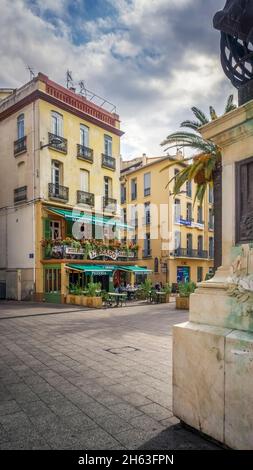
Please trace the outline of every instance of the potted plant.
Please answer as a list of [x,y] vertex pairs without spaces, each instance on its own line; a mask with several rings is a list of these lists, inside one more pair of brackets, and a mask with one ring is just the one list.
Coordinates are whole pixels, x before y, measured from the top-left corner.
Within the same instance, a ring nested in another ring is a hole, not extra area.
[[149,279],[145,279],[144,283],[141,284],[141,289],[144,295],[144,298],[147,300],[149,300],[150,296],[150,292],[152,287],[152,281]]
[[101,284],[99,283],[90,282],[89,284],[88,282],[86,294],[82,297],[82,305],[94,308],[101,308],[102,306],[102,296],[100,295],[101,289]]
[[182,309],[189,310],[189,299],[190,295],[194,292],[196,288],[196,284],[194,282],[190,281],[191,282],[180,282],[178,285],[179,294],[176,298],[176,309]]
[[83,295],[82,294],[82,290],[79,284],[76,285],[72,284],[71,284],[69,289],[69,293],[66,297],[66,303],[70,304],[81,305],[82,305],[82,299]]
[[165,303],[169,303],[170,299],[170,296],[172,289],[171,287],[167,282],[162,289],[162,293],[163,292],[165,293],[165,297],[164,301]]

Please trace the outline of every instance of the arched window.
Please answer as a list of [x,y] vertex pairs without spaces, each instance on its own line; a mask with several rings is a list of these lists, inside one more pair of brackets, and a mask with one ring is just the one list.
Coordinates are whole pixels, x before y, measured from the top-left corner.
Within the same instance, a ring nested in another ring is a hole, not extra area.
[[24,114],[22,114],[18,116],[17,121],[17,135],[18,139],[20,139],[24,137],[25,136],[24,127]]
[[154,272],[157,273],[159,272],[159,261],[157,257],[154,259]]

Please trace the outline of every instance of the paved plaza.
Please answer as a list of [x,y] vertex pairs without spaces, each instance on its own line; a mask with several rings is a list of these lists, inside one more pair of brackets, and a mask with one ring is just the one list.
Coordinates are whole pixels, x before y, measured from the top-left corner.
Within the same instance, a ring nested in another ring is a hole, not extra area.
[[182,427],[172,412],[172,325],[188,320],[188,312],[176,311],[174,303],[157,305],[144,304],[98,310],[87,310],[73,306],[64,306],[11,302],[1,302],[0,310],[0,449],[147,449],[217,449],[216,445],[189,430]]

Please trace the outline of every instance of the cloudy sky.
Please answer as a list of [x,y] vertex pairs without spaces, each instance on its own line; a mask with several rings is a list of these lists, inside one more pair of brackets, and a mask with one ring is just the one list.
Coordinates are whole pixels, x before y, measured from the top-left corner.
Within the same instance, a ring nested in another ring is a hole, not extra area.
[[17,87],[29,80],[29,72],[25,69],[28,63],[36,73],[40,71],[61,84],[65,84],[66,69],[70,69],[76,82],[83,80],[88,88],[105,97],[116,105],[121,118],[121,125],[126,134],[122,139],[122,158],[132,158],[144,153],[151,155],[160,155],[164,152],[159,143],[172,131],[176,130],[182,120],[191,116],[190,108],[194,105],[201,107],[207,112],[210,103],[221,113],[226,98],[233,88],[223,74],[219,60],[219,33],[212,29],[212,19],[215,12],[224,6],[226,0],[0,0],[0,87]]

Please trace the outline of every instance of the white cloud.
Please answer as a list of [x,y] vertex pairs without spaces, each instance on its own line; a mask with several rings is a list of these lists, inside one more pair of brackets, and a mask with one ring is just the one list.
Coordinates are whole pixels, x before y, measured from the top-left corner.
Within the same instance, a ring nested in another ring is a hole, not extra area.
[[[28,7],[24,0],[0,0],[0,53],[1,57],[0,86],[18,87],[30,78],[25,65],[30,64],[36,70],[47,74],[54,80],[64,84],[66,68],[72,70],[75,81],[83,79],[88,87],[116,104],[122,121],[122,128],[126,133],[122,140],[122,157],[134,156],[144,152],[148,154],[161,154],[160,143],[168,133],[176,128],[190,106],[215,104],[223,95],[223,77],[217,55],[194,52],[188,47],[182,47],[176,43],[170,16],[165,12],[180,10],[194,0],[135,0],[131,2],[124,0],[112,1],[118,12],[118,18],[102,17],[92,21],[83,21],[83,28],[89,35],[89,39],[85,44],[73,45],[71,28],[64,19],[67,0],[45,0],[39,4],[45,9],[53,9],[56,13],[61,9],[56,27],[35,15]],[[209,103],[210,98],[215,101]]]

